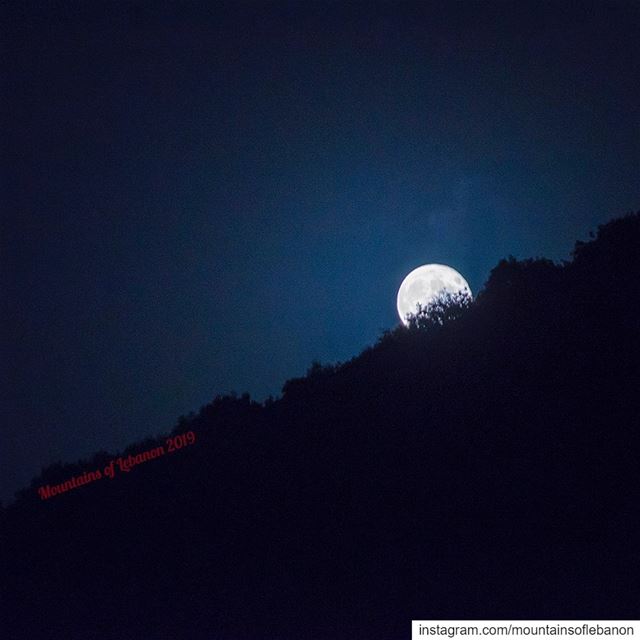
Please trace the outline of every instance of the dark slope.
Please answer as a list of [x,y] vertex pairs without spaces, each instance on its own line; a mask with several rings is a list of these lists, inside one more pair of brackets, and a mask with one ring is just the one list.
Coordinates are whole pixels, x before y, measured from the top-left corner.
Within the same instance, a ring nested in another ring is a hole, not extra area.
[[[503,261],[493,270],[484,291],[462,317],[443,326],[389,331],[371,348],[339,367],[312,366],[307,377],[286,382],[281,399],[262,406],[245,397],[221,397],[176,427],[175,433],[194,430],[198,441],[190,447],[42,502],[35,489],[105,465],[113,457],[103,453],[87,463],[48,468],[2,515],[3,638],[192,638],[285,640],[291,638],[407,638],[411,618],[637,618],[640,614],[640,318],[640,213],[605,224],[592,242],[576,245],[573,262],[560,266],[544,260]],[[163,443],[163,439],[131,446],[133,454]]]

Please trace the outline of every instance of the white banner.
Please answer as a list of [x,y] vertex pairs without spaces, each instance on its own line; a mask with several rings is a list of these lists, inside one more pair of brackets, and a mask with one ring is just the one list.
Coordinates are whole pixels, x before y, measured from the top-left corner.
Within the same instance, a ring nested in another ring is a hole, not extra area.
[[557,640],[564,638],[589,638],[595,640],[601,638],[634,638],[640,640],[640,621],[636,620],[412,620],[412,640],[438,639],[465,640],[472,638],[484,639],[515,638],[553,638]]

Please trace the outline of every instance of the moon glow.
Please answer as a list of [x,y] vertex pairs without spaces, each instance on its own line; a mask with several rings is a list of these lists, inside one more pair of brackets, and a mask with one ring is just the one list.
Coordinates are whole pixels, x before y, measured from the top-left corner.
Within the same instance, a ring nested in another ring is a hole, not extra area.
[[471,290],[465,278],[457,271],[449,266],[438,264],[428,264],[419,267],[410,272],[404,279],[398,291],[397,298],[397,308],[401,321],[408,326],[406,315],[417,311],[417,304],[424,306],[435,299],[443,292],[453,293],[464,292],[471,296]]

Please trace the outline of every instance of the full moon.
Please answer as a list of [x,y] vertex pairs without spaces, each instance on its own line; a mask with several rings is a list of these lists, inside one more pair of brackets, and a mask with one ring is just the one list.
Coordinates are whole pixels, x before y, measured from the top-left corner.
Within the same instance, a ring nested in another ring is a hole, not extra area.
[[406,317],[408,313],[415,313],[419,302],[423,307],[436,298],[443,292],[453,294],[463,292],[471,296],[471,290],[465,278],[457,271],[449,266],[438,264],[428,264],[419,267],[410,272],[404,279],[398,291],[397,298],[397,308],[400,318],[404,324],[408,325]]

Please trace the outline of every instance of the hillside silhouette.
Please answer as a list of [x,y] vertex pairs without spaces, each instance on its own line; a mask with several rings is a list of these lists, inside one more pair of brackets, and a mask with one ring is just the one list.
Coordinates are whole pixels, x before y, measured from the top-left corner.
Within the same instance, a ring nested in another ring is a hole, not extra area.
[[[210,638],[218,640],[408,638],[411,619],[626,619],[640,615],[640,212],[603,224],[589,242],[576,244],[571,261],[559,265],[544,259],[500,261],[475,301],[448,301],[437,315],[418,315],[408,328],[397,326],[349,362],[333,365],[313,364],[305,377],[287,380],[279,397],[260,404],[243,395],[220,396],[194,414],[180,418],[173,433],[195,432],[194,445],[43,501],[36,490],[103,466],[116,456],[102,451],[87,461],[49,466],[2,511],[3,638]],[[165,437],[138,442],[119,455],[125,457],[165,444]]]

